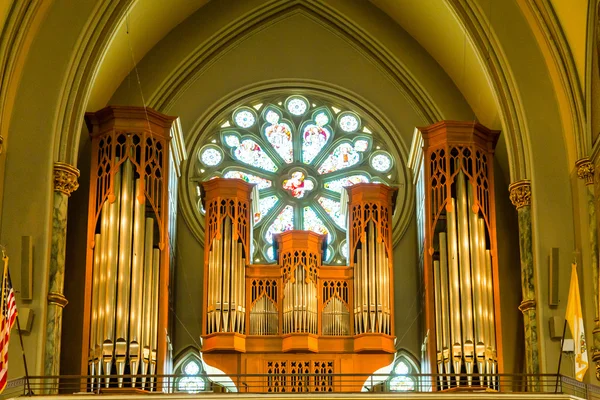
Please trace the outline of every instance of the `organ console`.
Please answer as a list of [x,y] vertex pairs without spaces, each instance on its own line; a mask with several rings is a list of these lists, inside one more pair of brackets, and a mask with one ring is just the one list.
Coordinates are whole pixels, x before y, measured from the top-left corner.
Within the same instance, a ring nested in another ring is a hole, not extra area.
[[471,122],[442,121],[424,128],[419,128],[412,145],[411,164],[417,189],[417,221],[420,241],[421,265],[425,282],[425,331],[429,333],[423,370],[446,375],[445,379],[439,376],[437,390],[474,385],[496,388],[496,380],[489,375],[474,383],[470,375],[462,380],[458,374],[496,374],[502,371],[499,304],[493,174],[493,159],[494,149],[500,132],[490,130],[479,124]]

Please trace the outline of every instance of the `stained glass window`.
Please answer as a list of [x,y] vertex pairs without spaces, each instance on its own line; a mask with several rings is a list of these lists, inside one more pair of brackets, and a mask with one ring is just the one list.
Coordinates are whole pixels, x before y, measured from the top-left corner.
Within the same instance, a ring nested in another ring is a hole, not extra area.
[[291,163],[293,160],[293,144],[292,140],[291,129],[287,123],[276,123],[265,128],[265,135],[270,143],[280,156],[281,156],[285,163]]
[[226,139],[226,143],[235,149],[234,154],[235,158],[254,167],[257,167],[272,172],[277,171],[277,167],[271,159],[253,139],[245,139],[240,142],[235,136],[228,136]]
[[332,239],[332,235],[331,234],[325,225],[322,220],[317,214],[311,207],[304,207],[304,224],[303,229],[312,231],[323,235],[327,235],[327,242],[330,243]]
[[201,369],[199,363],[196,359],[191,359],[186,362],[180,372],[183,376],[179,378],[176,382],[177,390],[179,392],[186,392],[191,394],[203,392],[206,388],[206,381],[201,375]]
[[333,172],[342,169],[347,168],[360,162],[360,153],[365,151],[368,146],[368,142],[360,139],[355,146],[349,143],[343,143],[337,146],[329,156],[318,169],[319,174],[324,174]]
[[282,185],[284,189],[288,190],[292,196],[296,198],[300,198],[304,197],[305,192],[310,191],[314,188],[313,182],[305,177],[304,173],[300,171],[296,171],[291,174],[291,178],[284,180]]
[[234,179],[241,179],[247,182],[257,184],[259,190],[266,189],[272,186],[272,181],[247,173],[241,171],[233,170],[227,172],[222,176],[225,178]]
[[416,381],[412,374],[419,373],[408,360],[404,355],[402,355],[396,359],[395,364],[391,373],[388,385],[389,385],[389,390],[393,392],[400,392],[415,391],[416,387]]
[[358,117],[355,114],[351,113],[345,113],[340,116],[339,121],[339,125],[342,130],[346,132],[355,132],[358,128],[360,124]]
[[324,187],[329,190],[339,193],[341,193],[341,189],[358,183],[366,183],[370,182],[369,178],[364,175],[353,175],[346,177],[344,177],[327,182],[325,182]]
[[206,166],[214,166],[218,165],[221,161],[223,157],[222,156],[221,151],[211,147],[209,147],[204,150],[201,154],[200,158],[202,163]]
[[321,151],[331,135],[327,129],[317,125],[309,124],[304,128],[302,149],[303,151],[303,163],[310,164]]
[[236,125],[242,128],[248,128],[254,125],[256,118],[253,111],[249,109],[243,109],[235,112],[234,118]]
[[290,98],[287,102],[287,107],[288,111],[294,115],[298,116],[303,115],[306,111],[308,106],[307,102],[303,99],[299,97],[292,97],[294,98]]
[[346,222],[340,213],[341,203],[337,201],[324,197],[319,197],[318,200],[319,203],[336,224],[342,229],[345,230],[346,226]]
[[278,196],[272,195],[264,198],[260,198],[259,203],[259,210],[258,215],[254,214],[254,223],[256,224],[260,222],[269,212],[276,204],[278,201]]
[[340,214],[341,189],[360,182],[374,182],[395,183],[389,172],[395,165],[390,153],[376,148],[385,145],[380,141],[378,128],[362,117],[361,111],[338,105],[332,106],[325,97],[299,95],[283,96],[275,94],[237,105],[217,118],[214,129],[203,143],[198,143],[197,156],[199,180],[207,180],[213,177],[236,178],[255,183],[260,191],[260,202],[253,219],[253,260],[273,262],[273,234],[293,229],[306,229],[327,235],[328,244],[324,262],[339,265],[347,260],[346,221]]
[[292,206],[287,205],[277,216],[267,230],[265,234],[265,240],[272,245],[273,241],[273,234],[280,233],[290,230],[294,229],[294,211]]
[[390,169],[392,165],[392,161],[390,156],[385,153],[378,153],[371,158],[371,164],[372,168],[378,171],[382,172],[386,172]]

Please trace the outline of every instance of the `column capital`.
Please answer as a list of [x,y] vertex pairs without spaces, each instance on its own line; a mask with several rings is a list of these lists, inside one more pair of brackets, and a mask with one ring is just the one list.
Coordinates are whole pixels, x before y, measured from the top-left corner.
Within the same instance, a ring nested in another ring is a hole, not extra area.
[[517,210],[525,206],[531,206],[531,184],[530,180],[522,180],[513,183],[509,185],[510,200]]
[[60,162],[54,162],[54,190],[65,194],[69,196],[79,187],[78,180],[80,173],[78,169],[71,165],[66,163]]
[[595,169],[594,165],[588,157],[577,160],[575,164],[577,171],[577,176],[581,179],[583,179],[586,185],[591,185],[594,181],[594,175]]

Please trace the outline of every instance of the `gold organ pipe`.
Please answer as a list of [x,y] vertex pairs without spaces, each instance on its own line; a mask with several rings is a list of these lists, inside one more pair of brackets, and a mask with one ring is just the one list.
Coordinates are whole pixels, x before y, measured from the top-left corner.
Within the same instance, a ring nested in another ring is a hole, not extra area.
[[218,241],[216,258],[216,262],[215,301],[215,315],[216,319],[215,324],[215,332],[222,332],[222,302],[223,280],[223,255],[224,233],[224,224],[223,219],[219,225],[219,237]]
[[457,212],[460,268],[460,290],[462,321],[463,346],[464,358],[468,383],[470,384],[470,375],[473,371],[474,349],[472,297],[471,271],[469,241],[468,216],[468,208],[464,174],[461,170],[457,176]]
[[145,225],[144,250],[144,283],[142,325],[142,333],[140,347],[142,350],[142,356],[140,362],[142,376],[142,386],[144,386],[146,381],[145,375],[147,375],[151,357],[150,353],[151,349],[151,327],[152,305],[152,291],[153,285],[152,262],[152,256],[154,233],[154,218],[146,218]]
[[[437,259],[433,261],[434,279],[434,288],[435,314],[436,320],[435,324],[436,344],[436,349],[437,373],[443,373],[443,368],[442,335],[442,315],[443,311],[442,307],[440,273],[440,263]],[[440,385],[441,387],[443,384],[443,377],[439,375]]]
[[96,354],[97,341],[98,319],[98,309],[99,307],[98,300],[100,281],[100,269],[102,249],[101,234],[95,234],[94,241],[95,244],[94,249],[93,270],[92,303],[91,313],[90,334],[90,344],[89,349],[90,365],[90,369],[92,389],[93,391],[95,386],[96,364],[97,352]]
[[448,251],[450,279],[450,303],[452,355],[454,370],[454,374],[460,374],[462,362],[461,316],[460,301],[460,280],[458,258],[457,229],[456,224],[456,202],[452,197],[449,209],[447,209],[448,241]]
[[236,328],[237,332],[244,334],[243,333],[242,324],[245,317],[245,274],[245,269],[243,263],[242,254],[243,248],[242,243],[236,240],[236,248],[237,246],[236,257],[237,257],[236,262],[238,273],[238,281],[239,283],[237,289],[237,311],[238,316]]
[[492,359],[491,364],[492,374],[496,373],[497,360],[496,347],[495,323],[494,310],[493,301],[494,303],[493,294],[492,267],[492,263],[490,250],[486,250],[485,254],[487,282],[487,289],[488,293],[487,302],[487,306],[489,318],[490,336],[491,355]]
[[[154,375],[156,371],[157,356],[158,340],[157,342],[158,334],[158,320],[159,288],[160,258],[160,249],[153,249],[152,266],[152,295],[151,318],[151,331],[150,340],[151,358],[150,371],[151,375]],[[153,377],[151,381],[155,381]]]
[[224,262],[223,266],[223,289],[221,295],[222,300],[223,326],[223,332],[229,332],[229,324],[230,290],[231,276],[230,278],[231,261],[231,219],[227,216],[224,221],[224,254],[223,258]]
[[[104,371],[106,375],[110,374],[112,365],[115,339],[115,306],[117,275],[119,232],[119,222],[121,191],[121,171],[117,169],[114,179],[114,194],[115,200],[109,207],[109,225],[107,249],[107,270],[105,308],[105,323],[104,332],[103,355]],[[109,387],[109,378],[105,378],[105,386]]]
[[240,286],[237,261],[238,263],[237,254],[237,240],[235,232],[235,225],[232,230],[231,257],[231,285],[230,306],[231,332],[237,332],[236,323],[237,325],[237,306],[238,302],[237,297],[237,288],[239,284]]
[[489,319],[490,317],[488,309],[488,294],[489,296],[487,285],[488,281],[485,251],[486,251],[485,226],[485,221],[480,217],[477,222],[477,227],[479,243],[478,249],[479,251],[482,281],[482,298],[481,298],[483,313],[483,323],[484,341],[486,348],[486,353],[489,353],[488,348],[489,350],[491,345],[490,338],[490,332]]
[[369,319],[368,296],[369,294],[368,289],[369,278],[368,271],[368,260],[367,237],[367,233],[363,231],[362,238],[361,254],[362,256],[361,264],[362,270],[362,303],[363,325],[363,333],[369,331]]
[[130,328],[129,361],[132,386],[135,386],[140,357],[140,344],[142,329],[142,321],[143,283],[144,261],[144,242],[145,220],[145,207],[144,203],[140,201],[143,197],[143,192],[140,186],[140,180],[136,178],[135,185],[135,193],[137,195],[134,201],[133,251],[132,260],[131,291]]
[[[449,291],[448,272],[448,263],[447,240],[447,236],[445,232],[439,232],[440,266],[441,303],[442,307],[441,317],[442,319],[442,356],[444,364],[445,373],[450,374],[450,368],[451,358],[450,351],[452,343],[450,343],[450,311],[449,307],[450,303],[448,289]],[[447,374],[448,387],[450,387],[451,377]]]
[[123,169],[121,197],[118,262],[117,300],[116,319],[116,336],[115,359],[117,366],[118,382],[118,386],[122,387],[123,380],[122,375],[124,375],[127,352],[128,333],[129,321],[129,298],[130,292],[132,236],[133,232],[132,226],[133,212],[133,169],[130,161],[126,160],[123,165]]
[[469,241],[471,252],[472,278],[473,298],[475,338],[474,342],[475,348],[475,355],[479,373],[483,373],[485,359],[484,324],[483,317],[482,286],[482,279],[481,272],[482,268],[480,256],[481,254],[481,243],[479,239],[478,218],[478,209],[476,209],[472,183],[468,182],[467,185],[469,236]]
[[376,290],[377,320],[377,324],[378,332],[380,333],[384,332],[383,319],[383,288],[385,284],[385,275],[383,265],[381,258],[383,254],[381,247],[381,242],[379,242],[377,237],[375,241],[375,246],[372,248],[375,253],[375,263],[374,261],[375,276],[377,280],[376,285]]
[[368,225],[367,236],[368,267],[369,287],[369,302],[370,328],[370,332],[376,332],[376,299],[377,295],[376,290],[376,280],[375,259],[374,236],[374,225],[372,221],[369,221]]
[[109,226],[110,203],[106,200],[102,206],[101,215],[101,240],[99,248],[100,256],[98,295],[97,311],[98,315],[96,341],[94,344],[95,348],[95,355],[94,357],[97,363],[96,372],[98,375],[102,375],[102,353],[104,338],[105,312],[106,294],[107,262],[107,250]]
[[[362,319],[361,314],[361,285],[362,281],[361,274],[361,267],[360,263],[361,259],[361,251],[360,249],[356,251],[356,262],[354,265],[354,315],[354,326],[355,334],[359,334],[362,333],[361,325],[360,323]],[[352,257],[352,255],[349,256]]]

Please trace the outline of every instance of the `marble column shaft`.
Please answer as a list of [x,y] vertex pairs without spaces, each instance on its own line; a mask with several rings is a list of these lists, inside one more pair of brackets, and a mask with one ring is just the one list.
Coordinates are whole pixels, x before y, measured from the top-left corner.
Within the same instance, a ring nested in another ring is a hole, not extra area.
[[522,292],[522,301],[519,307],[523,314],[524,318],[525,347],[526,359],[526,372],[529,374],[540,374],[539,355],[539,349],[538,326],[536,304],[536,296],[532,241],[531,195],[531,186],[528,180],[513,182],[509,187],[510,195],[510,199],[517,210],[518,216],[520,255]]
[[[579,178],[583,180],[586,186],[588,221],[588,235],[590,250],[590,261],[592,269],[593,280],[595,324],[592,334],[593,336],[592,359],[595,363],[596,378],[600,380],[600,300],[599,293],[600,285],[598,280],[600,279],[598,261],[598,225],[595,193],[600,193],[595,186],[594,178],[595,172],[594,164],[587,157],[576,161],[577,174]],[[600,183],[600,180],[596,179],[596,184]]]
[[48,302],[46,324],[46,337],[44,361],[44,375],[60,375],[60,360],[62,325],[62,311],[68,302],[63,293],[64,285],[67,221],[68,199],[72,192],[76,190],[78,186],[77,179],[80,173],[76,168],[68,164],[57,162],[54,166],[54,198],[52,220],[51,256],[49,270],[49,279],[47,300]]

